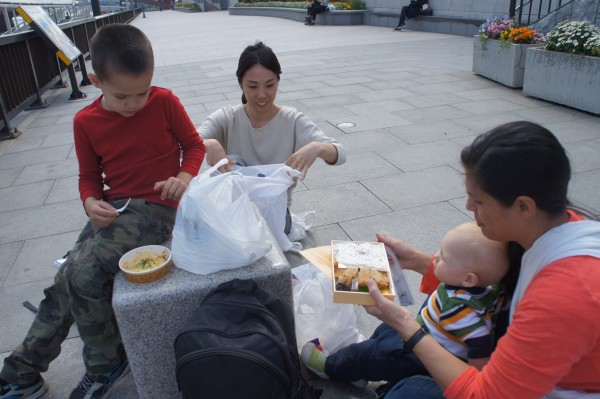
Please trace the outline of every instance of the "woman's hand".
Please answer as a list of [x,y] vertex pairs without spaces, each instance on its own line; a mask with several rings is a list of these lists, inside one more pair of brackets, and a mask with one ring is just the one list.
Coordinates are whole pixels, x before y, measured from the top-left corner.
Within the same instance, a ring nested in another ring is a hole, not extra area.
[[367,283],[369,292],[374,299],[376,303],[375,305],[364,305],[365,310],[370,314],[376,317],[398,331],[405,341],[420,328],[420,325],[415,321],[411,311],[404,307],[403,307],[384,297],[380,291],[375,281],[369,280]]
[[311,142],[300,149],[290,156],[286,162],[285,161],[286,165],[301,172],[300,180],[304,180],[307,172],[310,167],[314,162],[319,155],[321,148],[322,143],[316,142]]
[[[221,159],[226,158],[226,154],[224,149],[218,141],[214,139],[208,139],[204,141],[206,150],[206,160],[209,166],[212,166],[219,162]],[[235,165],[235,161],[230,160],[229,163],[219,168],[219,171],[223,173],[230,172],[231,170],[231,165]]]
[[380,233],[376,233],[376,240],[382,243],[388,247],[395,253],[402,268],[415,271],[423,275],[427,274],[432,260],[431,254],[417,250],[404,242],[400,240],[389,237]]
[[[447,388],[449,384],[468,368],[468,365],[448,351],[428,334],[419,341],[419,343],[412,349],[416,355],[443,390]],[[365,305],[364,307],[367,312],[384,322],[397,331],[405,342],[409,340],[421,327],[409,310],[385,298],[378,289],[377,285],[373,280],[369,280],[368,283],[369,292],[374,299],[376,303],[375,305]]]
[[106,202],[102,200],[98,200],[92,197],[88,197],[84,202],[84,206],[85,210],[89,217],[92,224],[97,227],[102,228],[108,227],[114,220],[119,214],[113,206]]

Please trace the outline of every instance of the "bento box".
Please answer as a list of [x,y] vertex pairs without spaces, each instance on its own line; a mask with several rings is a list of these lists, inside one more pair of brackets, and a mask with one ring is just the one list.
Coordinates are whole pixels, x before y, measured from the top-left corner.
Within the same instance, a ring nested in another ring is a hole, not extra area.
[[331,245],[331,260],[333,291],[333,302],[366,305],[371,305],[375,304],[373,297],[368,293],[368,289],[366,284],[369,279],[373,279],[378,285],[384,297],[394,301],[396,293],[384,244],[377,242],[353,241],[346,241],[332,240]]

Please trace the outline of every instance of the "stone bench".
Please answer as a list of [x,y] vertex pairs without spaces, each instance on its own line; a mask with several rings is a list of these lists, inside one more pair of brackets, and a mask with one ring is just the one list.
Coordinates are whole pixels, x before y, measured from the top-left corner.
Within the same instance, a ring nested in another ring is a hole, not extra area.
[[[443,16],[437,15],[423,16],[407,19],[405,29],[458,35],[471,37],[477,33],[480,25],[484,22],[482,19],[453,16]],[[316,25],[367,25],[393,28],[398,25],[400,12],[375,12],[363,10],[352,10],[346,11],[334,10],[328,12],[317,14]],[[232,7],[228,9],[230,15],[238,15],[261,16],[283,18],[303,22],[307,14],[306,9],[300,9],[273,7]]]
[[236,278],[245,279],[251,278],[257,281],[258,285],[279,295],[293,307],[290,265],[271,234],[271,239],[274,244],[272,249],[267,255],[248,266],[219,272],[204,276],[190,273],[174,266],[169,274],[159,281],[140,285],[129,282],[122,273],[118,273],[114,281],[113,298],[113,307],[130,364],[133,378],[139,397],[155,399],[181,398],[177,385],[175,370],[174,341],[176,336],[185,325],[204,297],[211,289],[222,283]]
[[[485,21],[481,19],[453,16],[444,16],[438,15],[426,16],[422,15],[417,17],[405,20],[406,26],[402,29],[449,34],[472,37],[478,33],[479,26]],[[398,25],[400,13],[384,12],[371,12],[366,14],[364,23],[368,25],[389,27],[393,28]]]

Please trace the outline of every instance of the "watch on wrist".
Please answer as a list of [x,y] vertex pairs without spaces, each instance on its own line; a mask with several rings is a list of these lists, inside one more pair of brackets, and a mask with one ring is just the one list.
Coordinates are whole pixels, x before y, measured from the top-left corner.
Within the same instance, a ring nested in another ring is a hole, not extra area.
[[412,352],[414,347],[415,347],[420,340],[428,334],[428,330],[423,326],[422,326],[405,342],[404,346],[404,350],[407,352]]

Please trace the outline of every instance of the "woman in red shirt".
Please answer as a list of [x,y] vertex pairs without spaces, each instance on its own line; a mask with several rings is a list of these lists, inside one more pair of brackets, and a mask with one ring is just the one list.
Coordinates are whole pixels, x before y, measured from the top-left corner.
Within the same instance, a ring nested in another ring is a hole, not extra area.
[[[488,238],[500,241],[515,242],[525,250],[509,314],[510,324],[486,367],[481,371],[469,366],[450,354],[419,327],[409,310],[385,299],[373,283],[369,282],[369,289],[378,304],[366,307],[367,311],[396,329],[426,367],[438,386],[431,379],[421,376],[401,381],[387,393],[386,399],[407,398],[532,398],[560,399],[600,397],[600,275],[600,222],[585,219],[571,207],[567,197],[567,188],[571,173],[570,164],[564,149],[553,134],[544,128],[531,122],[510,122],[479,136],[462,151],[461,158],[466,173],[467,209],[473,212],[475,220]],[[419,252],[396,240],[381,236],[377,237],[396,252],[405,267],[427,274],[430,255]]]

